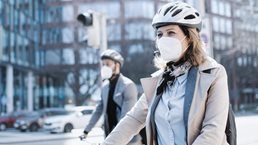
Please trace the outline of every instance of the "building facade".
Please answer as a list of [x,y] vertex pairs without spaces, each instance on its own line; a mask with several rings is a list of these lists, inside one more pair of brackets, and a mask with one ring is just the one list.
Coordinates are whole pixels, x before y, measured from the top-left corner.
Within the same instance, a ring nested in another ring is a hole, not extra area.
[[10,1],[2,0],[0,2],[1,22],[0,26],[1,32],[1,52],[2,52],[0,64],[0,98],[1,112],[9,112],[17,110],[32,110],[55,106],[63,106],[64,90],[64,84],[62,80],[57,79],[52,75],[47,72],[41,71],[41,67],[45,65],[44,54],[40,48],[41,36],[41,24],[43,21],[43,14],[42,1],[20,0],[21,1],[11,0]]
[[[125,64],[122,69],[122,73],[131,78],[140,86],[139,79],[147,76],[155,71],[153,61],[153,52],[155,49],[155,33],[151,25],[152,18],[156,11],[164,4],[171,0],[81,0],[8,0],[0,0],[0,12],[1,16],[0,21],[1,41],[2,47],[0,55],[0,106],[1,112],[16,110],[35,110],[47,107],[62,106],[69,103],[80,105],[88,102],[87,98],[95,97],[95,92],[100,86],[99,71],[100,53],[98,49],[92,48],[87,45],[87,31],[76,19],[79,14],[86,11],[91,10],[105,14],[107,18],[107,32],[108,48],[120,51],[125,58]],[[258,32],[257,23],[257,7],[258,5],[256,1],[235,0],[182,0],[193,5],[200,11],[204,18],[204,25],[201,33],[201,37],[207,44],[207,52],[226,67],[228,73],[231,102],[234,106],[236,110],[248,108],[256,106],[258,102],[258,81],[255,76],[257,72],[257,36]]]
[[257,1],[249,0],[248,1],[242,0],[235,1],[233,0],[206,0],[206,14],[210,16],[212,24],[212,34],[214,58],[224,65],[227,71],[228,75],[229,90],[231,103],[232,103],[235,110],[247,110],[254,109],[258,104],[258,93],[257,89],[258,85],[258,80],[255,76],[257,72],[257,60],[258,56],[257,51],[258,47],[257,38],[258,33],[257,29],[258,17],[257,9],[258,5]]

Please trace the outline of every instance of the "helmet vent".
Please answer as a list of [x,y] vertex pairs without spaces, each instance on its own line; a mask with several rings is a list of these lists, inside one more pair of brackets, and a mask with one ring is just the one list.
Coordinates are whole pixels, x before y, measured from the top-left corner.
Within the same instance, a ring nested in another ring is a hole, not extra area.
[[179,9],[175,11],[172,15],[173,18],[175,16],[182,11],[182,9]]
[[164,17],[168,12],[173,6],[168,7],[165,11],[164,14]]
[[160,8],[158,12],[159,14],[161,12],[162,8]]
[[199,17],[200,16],[198,12],[195,12],[195,14]]
[[197,18],[193,15],[189,15],[183,18],[185,19],[189,20],[187,19],[192,19]]
[[170,10],[170,12],[171,12],[177,8],[178,6],[175,7]]

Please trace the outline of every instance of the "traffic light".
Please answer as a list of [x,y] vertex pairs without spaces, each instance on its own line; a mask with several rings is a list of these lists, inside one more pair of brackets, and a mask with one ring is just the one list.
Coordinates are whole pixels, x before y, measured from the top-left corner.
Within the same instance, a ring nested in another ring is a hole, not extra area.
[[88,45],[96,48],[100,48],[100,40],[101,26],[100,28],[101,15],[95,12],[94,12],[88,11],[90,12],[85,12],[80,14],[77,16],[77,20],[80,22],[86,27],[88,35],[87,38]]
[[89,12],[84,12],[86,13],[82,13],[77,16],[77,20],[81,22],[84,26],[92,26],[93,24],[93,13]]

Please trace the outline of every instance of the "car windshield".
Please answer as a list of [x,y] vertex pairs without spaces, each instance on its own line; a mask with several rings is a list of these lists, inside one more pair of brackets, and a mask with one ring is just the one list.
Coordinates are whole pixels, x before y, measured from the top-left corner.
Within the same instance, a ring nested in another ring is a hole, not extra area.
[[70,113],[70,112],[64,109],[47,109],[49,110],[45,110],[41,111],[43,115],[44,114],[46,116],[53,116],[66,115]]
[[36,112],[29,112],[31,113],[27,113],[26,112],[25,117],[36,117],[40,116],[40,113]]

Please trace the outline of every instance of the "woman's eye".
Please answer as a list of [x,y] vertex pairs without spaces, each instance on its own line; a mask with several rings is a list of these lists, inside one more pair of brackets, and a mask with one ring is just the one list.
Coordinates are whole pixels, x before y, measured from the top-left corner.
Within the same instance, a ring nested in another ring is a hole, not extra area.
[[159,38],[163,37],[162,36],[162,33],[158,33],[156,36]]
[[170,36],[176,35],[175,34],[175,32],[171,31],[167,32],[167,35]]

